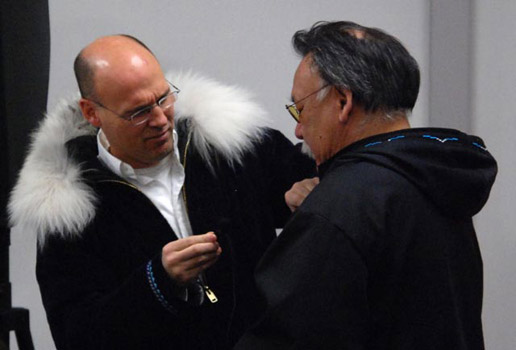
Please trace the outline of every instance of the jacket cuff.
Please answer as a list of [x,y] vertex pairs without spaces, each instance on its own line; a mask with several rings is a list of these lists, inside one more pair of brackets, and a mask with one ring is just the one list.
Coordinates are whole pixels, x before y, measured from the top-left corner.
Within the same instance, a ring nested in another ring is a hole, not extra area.
[[189,307],[186,301],[188,297],[187,288],[177,286],[164,269],[161,260],[161,256],[158,256],[148,261],[145,268],[147,280],[152,292],[160,304],[168,311],[176,315],[182,307]]

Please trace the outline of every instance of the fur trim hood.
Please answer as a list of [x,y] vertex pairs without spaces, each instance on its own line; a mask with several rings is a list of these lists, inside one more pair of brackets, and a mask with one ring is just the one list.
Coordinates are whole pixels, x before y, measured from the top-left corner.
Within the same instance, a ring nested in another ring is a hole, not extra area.
[[[95,215],[96,198],[92,190],[83,180],[81,167],[67,153],[66,142],[80,136],[96,134],[97,130],[83,119],[78,103],[78,94],[73,98],[60,101],[55,110],[47,114],[32,136],[31,145],[8,205],[10,225],[20,227],[23,231],[36,232],[40,248],[49,234],[73,237],[79,235]],[[175,107],[175,122],[188,119],[192,136],[192,145],[196,148],[207,163],[211,164],[212,151],[218,152],[231,164],[240,163],[244,153],[252,150],[254,144],[261,139],[267,123],[267,119],[264,110],[252,100],[250,94],[238,87],[223,85],[213,80],[189,72],[176,74],[172,73],[166,74],[167,78],[182,89]]]

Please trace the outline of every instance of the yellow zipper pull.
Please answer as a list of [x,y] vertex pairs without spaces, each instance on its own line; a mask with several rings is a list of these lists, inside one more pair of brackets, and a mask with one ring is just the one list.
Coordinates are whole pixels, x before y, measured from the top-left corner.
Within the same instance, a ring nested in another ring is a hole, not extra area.
[[206,295],[210,301],[211,303],[215,303],[219,300],[218,299],[214,293],[208,286],[204,285],[203,284],[204,291]]

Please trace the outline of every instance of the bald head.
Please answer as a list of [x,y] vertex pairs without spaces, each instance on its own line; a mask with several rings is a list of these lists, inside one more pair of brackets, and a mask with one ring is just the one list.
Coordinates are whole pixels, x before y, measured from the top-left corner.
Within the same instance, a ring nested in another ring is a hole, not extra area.
[[[84,48],[80,53],[75,64],[77,77],[83,96],[78,102],[85,119],[93,126],[101,129],[109,144],[109,151],[113,156],[135,168],[143,168],[153,166],[173,151],[173,141],[172,137],[174,112],[173,105],[168,108],[155,108],[157,100],[170,93],[171,89],[156,58],[147,48],[134,38],[122,35],[100,37]],[[145,122],[135,126],[131,116],[145,110]]]
[[131,66],[139,66],[150,63],[159,65],[152,51],[142,42],[133,36],[123,34],[119,35],[107,36],[99,38],[87,46],[79,53],[74,62],[74,70],[82,98],[98,99],[98,96],[95,85],[98,79],[107,78],[108,73],[115,74],[117,70],[131,69]]

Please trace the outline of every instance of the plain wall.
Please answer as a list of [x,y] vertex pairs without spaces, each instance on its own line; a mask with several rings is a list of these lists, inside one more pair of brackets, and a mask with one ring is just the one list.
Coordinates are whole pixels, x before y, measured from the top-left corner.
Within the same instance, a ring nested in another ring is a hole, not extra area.
[[476,227],[484,261],[484,303],[483,314],[486,348],[496,350],[514,349],[516,345],[516,334],[514,327],[516,320],[516,189],[514,183],[516,176],[516,117],[515,113],[516,79],[516,41],[514,36],[516,32],[516,1],[494,0],[475,0],[472,16],[473,30],[472,113],[472,124],[473,132],[481,135],[498,162],[499,172],[488,203],[481,213],[475,219]]
[[[271,124],[293,140],[294,124],[283,106],[289,102],[293,74],[299,61],[290,45],[292,34],[297,30],[309,27],[318,20],[351,20],[364,25],[382,28],[402,41],[420,64],[422,75],[422,84],[418,101],[412,116],[412,126],[439,126],[442,121],[449,127],[471,127],[483,137],[499,159],[510,157],[506,143],[496,144],[498,129],[488,122],[489,106],[471,104],[471,97],[486,91],[472,90],[472,76],[476,84],[488,85],[491,94],[495,95],[498,82],[485,65],[495,53],[482,57],[483,50],[496,48],[502,43],[492,42],[491,35],[507,35],[503,32],[474,29],[474,35],[469,35],[472,15],[479,16],[478,25],[488,27],[506,10],[514,10],[514,6],[500,0],[497,9],[489,9],[490,2],[479,2],[471,9],[471,1],[419,0],[364,0],[359,2],[347,0],[305,1],[238,1],[222,0],[209,2],[192,0],[165,1],[157,0],[144,2],[132,0],[82,1],[50,0],[51,56],[49,110],[53,108],[59,98],[69,96],[77,90],[71,64],[79,50],[98,36],[115,33],[128,33],[140,38],[153,50],[165,70],[192,70],[226,83],[241,86],[251,91],[271,116]],[[502,174],[487,208],[477,219],[479,236],[486,266],[486,304],[484,316],[488,349],[510,349],[511,327],[505,326],[498,317],[514,325],[516,316],[497,302],[499,296],[514,305],[516,298],[510,295],[510,283],[499,272],[511,273],[510,243],[515,247],[508,228],[516,221],[508,212],[514,197],[506,198]],[[34,275],[35,257],[35,238],[15,229],[12,233],[11,260],[11,279],[13,286],[13,305],[30,308],[31,314],[31,328],[36,349],[54,350]],[[441,65],[454,61],[449,70],[456,75],[440,84],[448,75]],[[459,27],[461,31],[451,38],[443,28],[447,24],[451,30]],[[505,210],[504,222],[500,224],[498,213],[501,208]],[[495,230],[499,240],[492,240],[487,236]],[[480,57],[469,61],[470,50]],[[454,42],[455,52],[449,50],[450,40]],[[469,60],[465,69],[462,62],[466,56]],[[434,112],[438,119],[430,117],[429,110]],[[12,348],[17,350],[16,341],[12,339]],[[501,244],[506,254],[500,257]],[[505,14],[507,23],[511,23],[509,14]],[[507,106],[506,122],[510,124]],[[509,57],[516,58],[514,49]],[[475,111],[470,119],[470,107]],[[451,16],[447,6],[456,14]],[[477,15],[487,9],[485,16]],[[508,68],[510,58],[504,61]],[[506,79],[508,88],[512,80]]]

